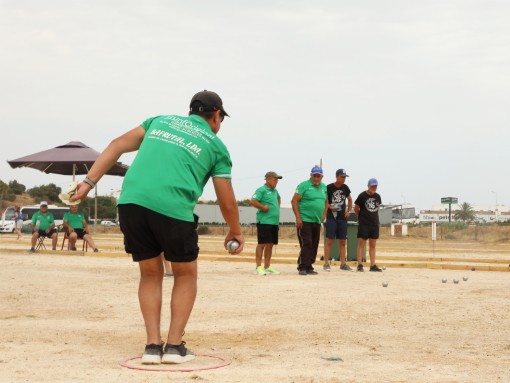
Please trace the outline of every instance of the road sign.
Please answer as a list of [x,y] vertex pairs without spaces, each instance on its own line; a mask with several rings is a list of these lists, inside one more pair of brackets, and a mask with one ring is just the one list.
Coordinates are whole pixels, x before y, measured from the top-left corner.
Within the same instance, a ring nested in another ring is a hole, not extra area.
[[441,200],[441,204],[457,204],[458,202],[458,198],[454,197],[442,197]]

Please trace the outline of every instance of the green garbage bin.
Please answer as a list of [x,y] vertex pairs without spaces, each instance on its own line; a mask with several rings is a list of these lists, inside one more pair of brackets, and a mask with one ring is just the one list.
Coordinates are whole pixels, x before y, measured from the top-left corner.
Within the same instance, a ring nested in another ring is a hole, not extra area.
[[[347,234],[347,261],[357,261],[357,252],[358,240],[357,236],[358,226],[358,222],[348,221]],[[362,253],[362,258],[363,262],[366,262],[366,246],[365,246]]]

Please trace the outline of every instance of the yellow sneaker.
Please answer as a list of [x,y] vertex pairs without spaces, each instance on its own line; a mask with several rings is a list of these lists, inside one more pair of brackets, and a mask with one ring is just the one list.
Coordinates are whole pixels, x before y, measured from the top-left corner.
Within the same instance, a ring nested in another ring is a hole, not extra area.
[[265,275],[267,274],[265,269],[261,266],[258,266],[256,269],[255,273],[258,275]]
[[268,266],[270,267],[264,269],[267,274],[280,274],[280,272],[272,266]]

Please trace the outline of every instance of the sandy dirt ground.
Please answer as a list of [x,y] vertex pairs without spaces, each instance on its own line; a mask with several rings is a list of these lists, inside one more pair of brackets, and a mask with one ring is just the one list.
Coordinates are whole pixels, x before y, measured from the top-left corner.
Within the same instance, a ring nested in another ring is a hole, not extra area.
[[[279,264],[282,275],[255,276],[253,263],[206,261],[199,261],[199,294],[185,336],[189,348],[199,355],[195,361],[177,366],[158,366],[158,370],[185,369],[193,371],[143,371],[137,358],[143,350],[145,334],[137,299],[138,267],[126,256],[72,256],[64,252],[29,255],[26,251],[0,250],[0,382],[297,382],[510,382],[510,272],[435,270],[423,268],[388,268],[382,273],[341,272],[336,266],[329,274],[318,267],[318,276],[299,276],[293,264]],[[164,279],[165,305],[163,321],[163,337],[168,323],[168,303],[173,280]],[[132,369],[121,366],[118,362],[131,358],[126,362]]]

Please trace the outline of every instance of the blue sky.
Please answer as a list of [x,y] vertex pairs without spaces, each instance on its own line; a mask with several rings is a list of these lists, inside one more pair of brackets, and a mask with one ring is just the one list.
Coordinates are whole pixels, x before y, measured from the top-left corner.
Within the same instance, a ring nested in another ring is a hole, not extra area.
[[[506,1],[308,1],[208,2],[154,1],[0,1],[0,60],[2,143],[1,179],[6,182],[15,179],[29,187],[52,182],[66,188],[70,177],[44,174],[30,169],[11,169],[6,161],[73,141],[81,141],[101,152],[112,139],[152,116],[163,114],[187,114],[190,96],[205,88],[219,93],[231,118],[224,122],[219,135],[228,147],[234,164],[233,181],[238,199],[250,198],[268,170],[275,170],[284,176],[279,185],[282,201],[289,204],[297,184],[308,178],[311,167],[322,160],[326,183],[333,182],[336,168],[345,168],[350,176],[347,182],[355,196],[365,189],[368,178],[378,177],[383,203],[413,203],[420,209],[428,209],[447,196],[459,197],[459,201],[482,205],[509,204],[508,177],[510,125],[510,3]],[[106,177],[99,183],[99,195],[121,188],[121,178]],[[204,199],[216,199],[210,183],[204,191]],[[132,154],[120,158],[127,165],[134,159]]]

